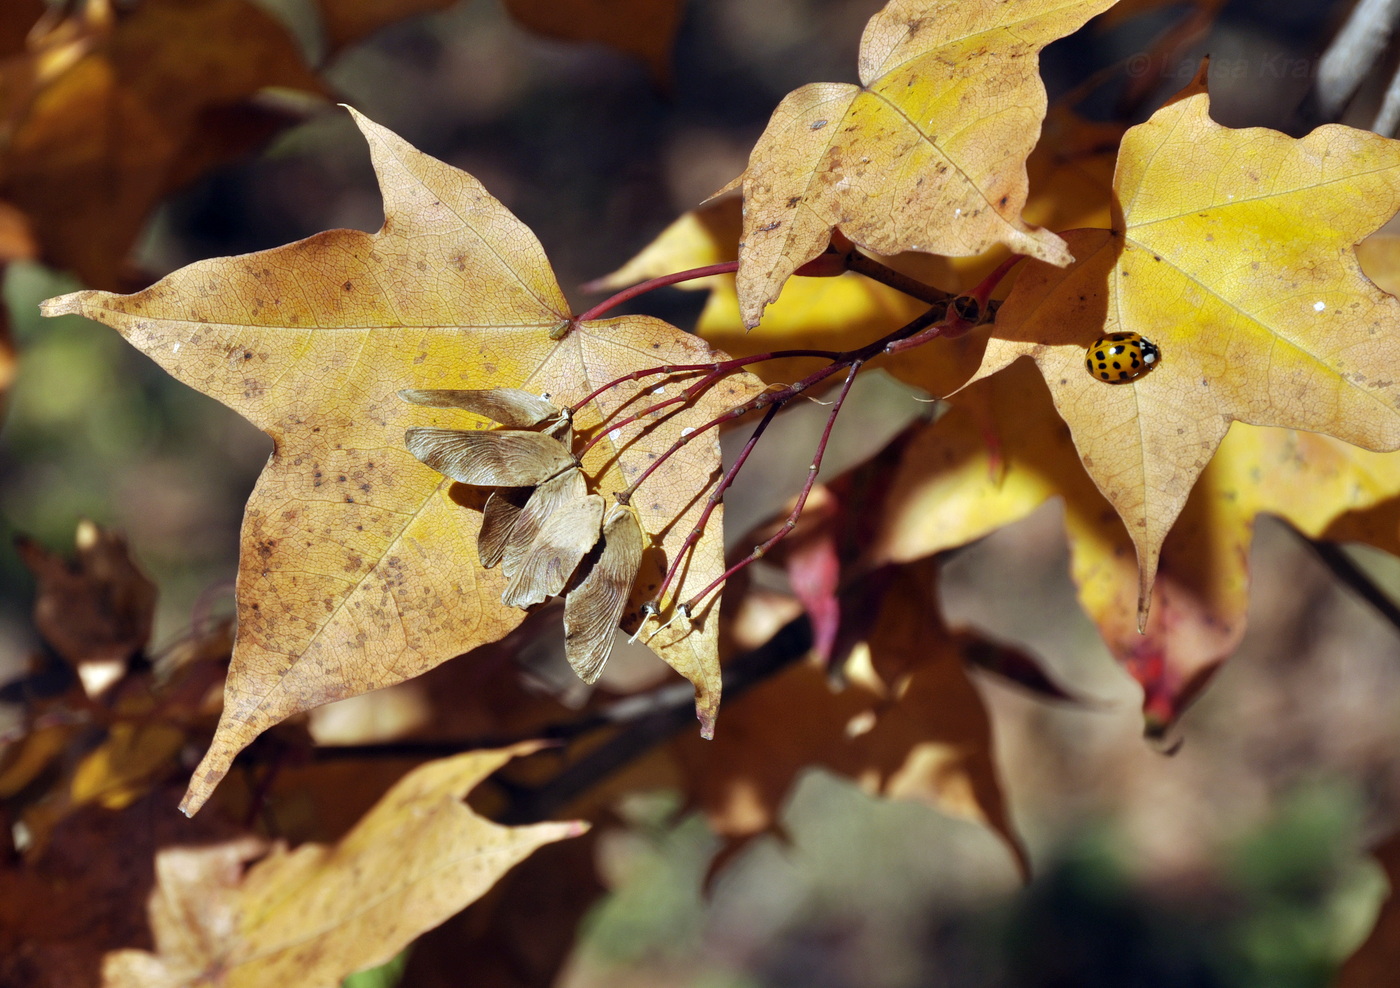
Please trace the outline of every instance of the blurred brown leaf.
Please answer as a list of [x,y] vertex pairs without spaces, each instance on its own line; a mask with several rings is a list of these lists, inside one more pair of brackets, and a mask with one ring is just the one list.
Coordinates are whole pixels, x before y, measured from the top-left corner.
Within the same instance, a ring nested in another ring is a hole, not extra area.
[[21,51],[30,32],[47,8],[43,0],[7,0],[0,8],[0,57],[7,56]]
[[[607,45],[645,61],[656,81],[667,82],[670,74],[671,51],[682,17],[684,0],[505,0],[505,7],[516,22],[530,32],[568,42],[593,42]],[[401,20],[450,8],[462,0],[315,0],[321,16],[328,52],[333,54]]]
[[316,0],[323,26],[323,34],[329,55],[357,43],[384,28],[403,19],[443,10],[456,5],[461,0]]
[[401,984],[415,988],[461,988],[464,972],[471,972],[471,988],[551,988],[573,948],[579,922],[604,892],[595,864],[597,830],[579,838],[547,845],[538,850],[499,881],[486,896],[414,944]]
[[1039,658],[1014,646],[979,636],[960,633],[959,638],[965,660],[969,666],[986,672],[1005,682],[1010,683],[1042,699],[1083,705],[1093,703],[1089,699],[1064,687],[1046,670]]
[[752,689],[727,711],[724,731],[706,745],[682,738],[672,749],[683,770],[682,788],[726,843],[711,871],[725,862],[752,837],[776,830],[778,811],[795,778],[808,766],[820,766],[857,780],[868,791],[882,795],[919,800],[945,812],[986,824],[1004,840],[1024,875],[1027,865],[1025,854],[1010,822],[993,758],[991,725],[980,697],[967,678],[962,652],[964,637],[948,631],[939,617],[935,588],[936,563],[929,561],[895,569],[873,630],[863,648],[856,648],[847,667],[851,682],[838,691],[813,663],[800,664]]
[[[10,326],[8,311],[0,306],[0,423],[3,423],[8,405],[8,394],[18,372],[16,348]],[[0,218],[0,226],[4,223]],[[4,212],[0,210],[0,217]]]
[[16,545],[23,561],[39,582],[33,616],[36,630],[77,672],[88,695],[96,698],[125,674],[130,659],[146,647],[150,637],[156,599],[156,586],[131,560],[124,535],[84,521],[79,524],[75,538],[76,554],[70,561],[24,537]]
[[60,822],[47,845],[30,859],[0,868],[0,984],[28,988],[95,988],[100,982],[101,957],[106,951],[151,943],[145,917],[145,901],[155,883],[154,860],[158,848],[229,839],[238,832],[213,812],[192,823],[173,811],[181,790],[168,788],[157,790],[120,812],[89,805]]
[[[939,561],[931,559],[897,568],[868,644],[871,664],[889,686],[890,698],[875,710],[876,718],[869,732],[855,739],[859,758],[852,773],[867,789],[892,797],[924,801],[940,811],[986,825],[1004,841],[1024,878],[1029,876],[1029,861],[1008,814],[994,757],[991,723],[981,698],[967,677],[964,649],[977,638],[970,633],[950,631],[942,622],[936,588]],[[904,670],[896,677],[882,671],[891,668]]]
[[[250,109],[250,100],[263,88],[276,86],[324,97],[326,88],[303,63],[298,45],[279,21],[246,0],[146,0],[112,19],[105,4],[91,2],[30,40],[27,50],[0,62],[0,137],[0,195],[28,216],[39,237],[46,263],[75,272],[87,285],[122,288],[128,253],[154,205],[191,175],[194,162],[204,168],[247,151],[270,135],[269,127],[289,118]],[[242,126],[230,128],[223,112],[236,113]]]
[[649,67],[654,79],[664,83],[669,80],[671,51],[683,15],[683,0],[505,0],[505,6],[516,21],[533,32],[567,41],[603,43],[642,59]]
[[33,783],[63,755],[78,728],[67,720],[29,728],[24,735],[9,742],[0,751],[0,800],[8,800]]
[[175,725],[161,722],[147,723],[122,722],[113,725],[106,740],[82,759],[74,773],[70,789],[70,798],[74,804],[96,802],[108,808],[119,809],[129,804],[146,792],[154,781],[170,778],[179,766],[178,756],[187,740],[187,732]]
[[[143,664],[127,670],[111,684],[99,703],[75,687],[57,696],[32,701],[25,707],[26,727],[0,754],[0,798],[10,819],[22,822],[31,848],[44,848],[58,824],[87,804],[117,810],[136,802],[187,771],[186,746],[203,747],[212,733],[219,711],[218,688],[227,671],[231,641],[227,622],[218,622],[190,635],[156,659],[159,669]],[[230,818],[242,819],[251,815],[245,807]]]
[[[31,260],[39,254],[39,244],[28,217],[20,210],[8,202],[0,201],[0,264],[5,264],[17,260]],[[5,380],[0,392],[8,388],[8,380]],[[13,360],[13,347],[10,343],[8,350]],[[3,333],[8,339],[8,328]]]

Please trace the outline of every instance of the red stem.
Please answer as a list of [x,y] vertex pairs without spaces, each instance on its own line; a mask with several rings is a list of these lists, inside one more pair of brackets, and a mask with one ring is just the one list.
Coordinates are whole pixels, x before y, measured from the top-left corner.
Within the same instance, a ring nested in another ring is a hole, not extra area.
[[[683,390],[677,395],[651,405],[639,412],[609,425],[606,419],[600,422],[595,433],[575,455],[580,458],[612,431],[623,428],[658,412],[662,409],[674,404],[688,402],[721,379],[724,375],[721,371],[713,370],[699,381]],[[692,433],[687,433],[682,439],[687,440]]]
[[575,324],[598,319],[605,313],[623,303],[655,289],[683,282],[721,274],[731,274],[737,272],[738,262],[737,260],[677,272],[648,280],[623,290],[604,300],[572,320]]
[[848,269],[926,303],[932,305],[952,298],[951,294],[928,285],[893,269],[858,251],[853,251],[846,256]]
[[827,444],[836,419],[863,361],[857,360],[852,362],[839,395],[835,400],[811,462],[806,480],[793,509],[783,524],[773,536],[753,549],[749,554],[679,607],[684,614],[693,614],[701,601],[734,574],[761,558],[791,532],[801,514],[819,471]]
[[[652,463],[627,489],[615,495],[621,503],[627,503],[636,490],[662,463],[680,448],[702,433],[757,409],[783,404],[834,374],[845,366],[859,366],[873,357],[890,350],[896,342],[907,337],[935,334],[952,314],[948,308],[940,303],[900,328],[865,346],[838,355],[832,363],[801,380],[777,391],[766,392],[710,421],[681,437]],[[629,424],[648,412],[644,412],[615,425]],[[595,436],[588,446],[597,442],[599,437]],[[678,399],[669,399],[665,404],[673,403]],[[743,362],[752,358],[727,363]]]
[[770,406],[730,468],[717,484],[700,516],[682,544],[676,551],[673,561],[651,601],[660,603],[692,546],[697,542],[714,510],[718,506],[752,451],[781,406],[775,403]]
[[612,388],[627,382],[639,380],[645,377],[686,373],[708,370],[721,376],[754,363],[796,357],[808,357],[839,361],[845,354],[839,351],[808,349],[790,349],[757,354],[752,356],[705,364],[667,365],[641,370],[615,379],[601,386],[570,407],[570,414],[575,415],[588,403]]
[[985,308],[992,293],[1012,268],[1025,259],[1025,255],[1017,255],[1013,254],[1005,260],[979,283],[972,291],[965,294],[977,299],[981,306]]

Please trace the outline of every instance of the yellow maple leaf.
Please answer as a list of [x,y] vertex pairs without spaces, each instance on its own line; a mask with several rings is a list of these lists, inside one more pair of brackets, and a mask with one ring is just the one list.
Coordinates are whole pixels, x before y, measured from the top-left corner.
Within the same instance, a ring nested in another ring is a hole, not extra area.
[[[812,347],[841,351],[861,346],[924,311],[928,304],[862,275],[850,272],[836,277],[798,277],[787,281],[777,299],[765,310],[762,323],[750,331],[744,324],[733,275],[720,275],[681,283],[678,288],[710,291],[695,331],[734,356],[750,356],[778,349]],[[1052,230],[1106,224],[1110,221],[1112,170],[1121,128],[1088,122],[1064,110],[1052,110],[1045,120],[1046,137],[1027,160],[1031,194],[1022,213],[1027,220]],[[622,267],[594,283],[594,287],[615,289],[682,270],[720,263],[737,255],[743,223],[740,199],[728,196],[705,204],[679,217]],[[981,360],[982,340],[966,337],[955,340],[938,340],[881,362],[896,378],[936,395],[946,394],[965,382]],[[952,258],[908,252],[883,262],[926,285],[954,293],[971,289],[1003,261],[1005,249],[974,257]],[[813,369],[811,359],[786,358],[755,364],[749,369],[768,383],[797,380]]]
[[277,845],[263,858],[264,842],[248,837],[206,847],[162,849],[156,856],[157,886],[149,907],[156,952],[130,949],[113,951],[104,958],[102,983],[112,988],[186,985],[214,980],[230,988],[279,984],[334,987],[350,974],[388,961],[420,934],[433,928],[487,892],[503,874],[542,845],[585,833],[589,826],[581,822],[552,822],[505,828],[477,815],[461,798],[514,755],[532,750],[525,747],[501,751],[473,752],[428,763],[407,774],[334,846],[305,844],[291,850]]
[[1354,528],[1370,508],[1392,504],[1400,492],[1400,454],[1369,452],[1323,435],[1235,424],[1203,473],[1165,542],[1148,622],[1140,634],[1135,617],[1138,586],[1136,559],[1126,528],[1085,472],[1064,423],[1054,414],[1047,391],[1029,364],[1020,363],[953,396],[949,413],[921,430],[905,449],[888,502],[891,506],[871,550],[873,563],[916,559],[971,542],[1024,517],[1051,498],[1063,497],[1072,576],[1082,605],[1114,655],[1142,685],[1148,730],[1164,733],[1238,645],[1245,630],[1254,521],[1260,513],[1282,517],[1310,537],[1328,536],[1350,522],[1352,535],[1388,548],[1395,544],[1395,527]]
[[746,210],[737,287],[745,326],[757,326],[765,306],[775,300],[791,273],[825,249],[832,230],[838,229],[852,242],[884,256],[911,250],[948,255],[976,255],[997,244],[1061,266],[1072,261],[1063,241],[1051,232],[1028,226],[1020,216],[1028,194],[1026,159],[1035,144],[1046,109],[1046,93],[1037,72],[1039,50],[1050,42],[1073,32],[1115,0],[1031,0],[1013,5],[989,0],[894,0],[868,22],[860,47],[859,75],[862,85],[817,83],[798,88],[781,102],[754,149],[742,180]]
[[[272,436],[277,447],[249,500],[243,526],[238,593],[239,631],[218,733],[193,779],[185,806],[191,812],[202,804],[237,755],[259,732],[296,712],[408,679],[511,630],[524,614],[501,603],[503,577],[478,565],[476,543],[481,498],[414,459],[403,442],[407,427],[465,427],[467,412],[410,405],[399,390],[510,386],[548,394],[563,407],[633,370],[659,365],[707,363],[721,358],[707,344],[658,320],[639,316],[576,324],[535,236],[470,176],[422,153],[357,113],[385,194],[386,221],[378,234],[334,230],[275,250],[190,265],[136,296],[84,291],[46,302],[45,314],[79,313],[110,324],[182,381],[226,403]],[[630,616],[658,587],[664,567],[704,507],[698,493],[719,466],[717,442],[709,432],[668,458],[631,500],[655,550],[645,553]],[[743,375],[727,379],[681,413],[671,409],[610,430],[584,457],[583,468],[602,494],[622,490],[689,428],[714,418],[756,392],[759,383]],[[679,622],[651,640],[652,648],[697,687],[697,713],[710,733],[721,693],[712,598],[687,626]],[[574,416],[581,432],[619,411],[640,412],[672,385],[663,378],[609,389]],[[687,599],[724,571],[718,518],[713,519],[683,570],[673,599]]]
[[[1231,130],[1209,120],[1207,94],[1194,88],[1125,136],[1115,180],[1123,217],[1120,229],[1067,234],[1078,263],[1066,271],[1029,261],[1000,314],[975,381],[1028,354],[1035,360],[1095,482],[1125,521],[1137,551],[1142,609],[1146,607],[1163,539],[1232,421],[1319,431],[1374,450],[1400,447],[1400,386],[1392,375],[1400,360],[1400,302],[1377,289],[1360,270],[1353,247],[1400,209],[1400,143],[1340,125],[1323,126],[1301,140],[1261,128]],[[1126,384],[1107,384],[1085,372],[1086,347],[1115,330],[1139,334],[1161,350],[1157,368]]]

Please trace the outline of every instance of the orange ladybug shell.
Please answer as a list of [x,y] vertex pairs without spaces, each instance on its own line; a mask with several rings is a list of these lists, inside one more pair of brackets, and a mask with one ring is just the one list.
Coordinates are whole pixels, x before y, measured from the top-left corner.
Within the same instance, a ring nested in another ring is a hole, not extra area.
[[1110,384],[1128,383],[1143,376],[1160,362],[1161,352],[1158,347],[1135,332],[1115,332],[1101,338],[1093,343],[1086,351],[1085,362],[1086,369],[1091,376]]

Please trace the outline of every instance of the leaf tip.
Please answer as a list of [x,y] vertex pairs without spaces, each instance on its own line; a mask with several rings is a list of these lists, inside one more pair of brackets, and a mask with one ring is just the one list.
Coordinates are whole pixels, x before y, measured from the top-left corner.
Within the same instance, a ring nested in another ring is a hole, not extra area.
[[742,303],[741,317],[746,332],[750,332],[760,325],[764,309],[774,299],[768,299],[755,304],[748,302]]
[[39,312],[46,317],[51,317],[79,313],[81,309],[80,297],[86,293],[77,292],[54,297],[39,303]]
[[1041,248],[1034,255],[1039,259],[1060,268],[1066,268],[1073,264],[1076,259],[1070,251],[1066,242],[1059,236],[1048,231],[1040,231],[1043,235],[1039,240],[1038,246]]
[[743,184],[747,171],[741,174],[711,194],[701,201],[702,205],[710,202],[732,192],[742,189]]
[[338,104],[351,115],[354,122],[366,139],[372,143],[374,134],[392,134],[387,129],[372,120],[353,106],[347,103]]
[[1209,92],[1208,81],[1210,59],[1209,55],[1204,55],[1193,78],[1178,92],[1173,95],[1163,104],[1163,108],[1191,98],[1204,95],[1208,97]]
[[1136,547],[1138,559],[1139,581],[1139,588],[1137,612],[1137,630],[1140,635],[1145,635],[1151,608],[1152,594],[1160,559],[1161,541],[1159,537],[1156,543],[1145,545],[1140,541]]
[[195,797],[191,786],[191,791],[187,791],[180,803],[178,809],[182,814],[188,818],[192,818],[198,811],[202,805],[203,800]]
[[[233,758],[242,745],[230,750],[226,744],[220,744],[218,734],[192,775],[186,792],[178,808],[187,817],[192,817],[203,807],[227,773]],[[226,726],[221,722],[219,729],[222,733]]]

